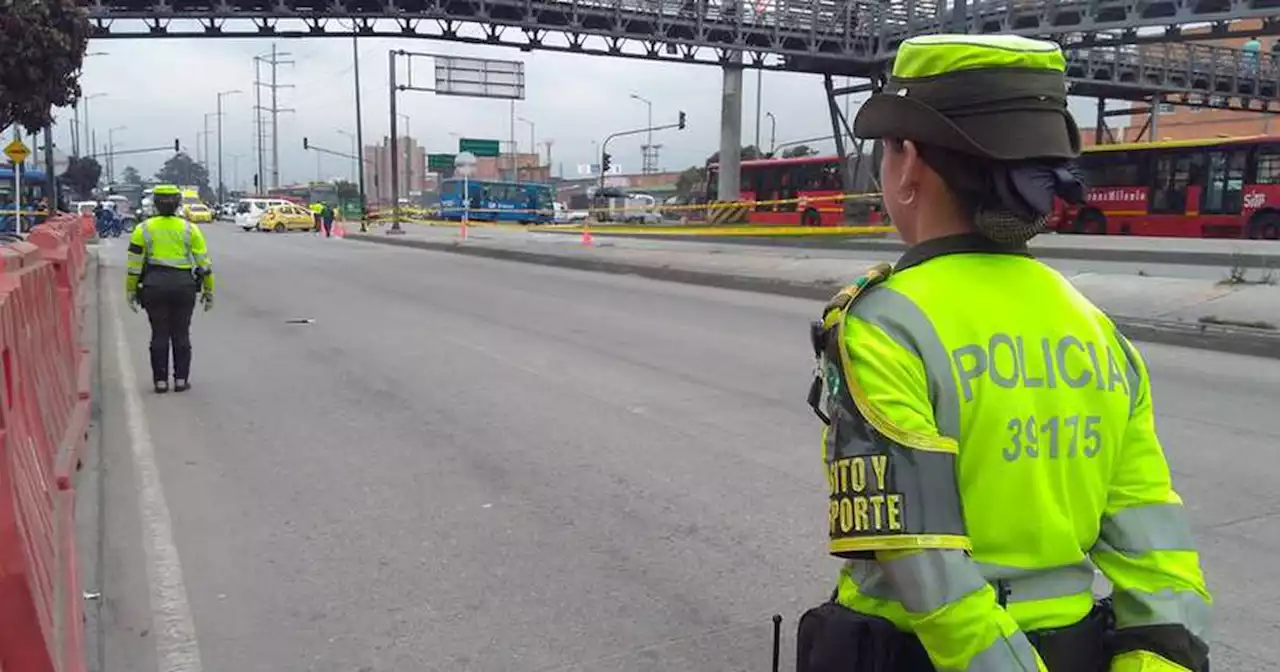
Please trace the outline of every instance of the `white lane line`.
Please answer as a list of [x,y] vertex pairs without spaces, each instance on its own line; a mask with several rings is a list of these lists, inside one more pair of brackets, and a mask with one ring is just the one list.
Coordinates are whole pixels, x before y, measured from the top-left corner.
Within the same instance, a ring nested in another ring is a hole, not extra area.
[[173,536],[171,519],[155,458],[155,454],[121,315],[125,305],[120,289],[111,289],[108,308],[112,315],[127,422],[137,483],[139,511],[143,529],[145,557],[158,666],[160,672],[202,672],[202,666],[197,639],[178,552]]

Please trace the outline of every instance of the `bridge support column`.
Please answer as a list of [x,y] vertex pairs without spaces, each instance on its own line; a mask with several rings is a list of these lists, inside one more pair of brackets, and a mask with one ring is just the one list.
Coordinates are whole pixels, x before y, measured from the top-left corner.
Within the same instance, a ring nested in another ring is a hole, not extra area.
[[739,199],[741,195],[740,171],[741,155],[743,88],[743,52],[737,52],[730,56],[730,63],[724,67],[721,119],[721,130],[717,192],[719,201],[731,201]]

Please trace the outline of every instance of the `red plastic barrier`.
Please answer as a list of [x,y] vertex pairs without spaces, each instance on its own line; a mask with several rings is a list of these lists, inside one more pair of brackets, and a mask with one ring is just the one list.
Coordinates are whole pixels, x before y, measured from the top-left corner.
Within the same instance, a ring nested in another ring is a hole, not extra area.
[[26,242],[0,246],[0,672],[84,672],[82,596],[76,566],[75,509],[75,472],[87,441],[90,393],[89,355],[80,345],[84,316],[81,293],[88,256],[86,244],[92,232],[79,217],[55,218],[33,229]]

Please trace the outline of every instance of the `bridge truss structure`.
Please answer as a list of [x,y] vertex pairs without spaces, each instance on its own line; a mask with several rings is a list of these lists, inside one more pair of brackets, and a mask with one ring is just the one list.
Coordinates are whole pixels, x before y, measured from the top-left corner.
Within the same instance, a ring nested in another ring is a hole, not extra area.
[[[1280,0],[81,0],[95,26],[95,38],[344,37],[352,36],[417,37],[513,48],[824,74],[836,144],[842,156],[849,126],[837,99],[877,87],[898,45],[911,35],[942,32],[1007,33],[1053,40],[1065,47],[1069,92],[1075,96],[1143,102],[1156,109],[1162,103],[1265,112],[1280,109],[1280,67],[1264,55],[1260,62],[1238,49],[1202,44],[1204,40],[1280,34]],[[870,86],[836,88],[832,76],[868,79]]]

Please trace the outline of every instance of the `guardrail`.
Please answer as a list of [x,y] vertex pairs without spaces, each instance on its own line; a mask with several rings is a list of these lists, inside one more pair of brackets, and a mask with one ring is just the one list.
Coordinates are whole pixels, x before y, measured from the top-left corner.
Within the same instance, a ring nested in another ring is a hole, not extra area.
[[23,240],[0,245],[0,672],[80,672],[84,671],[83,600],[78,577],[75,520],[75,473],[86,445],[90,413],[90,353],[81,347],[81,329],[84,325],[81,298],[88,256],[86,242],[94,232],[92,219],[65,215],[40,224]]

